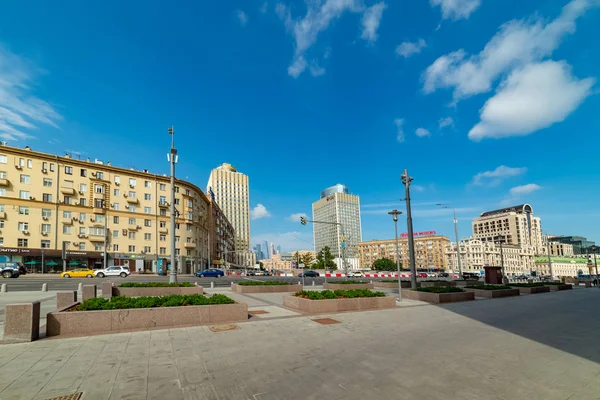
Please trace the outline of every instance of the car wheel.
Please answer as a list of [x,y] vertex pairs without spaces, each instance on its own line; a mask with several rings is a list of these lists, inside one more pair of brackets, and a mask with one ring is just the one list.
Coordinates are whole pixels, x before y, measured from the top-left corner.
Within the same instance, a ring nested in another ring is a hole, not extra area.
[[223,275],[217,275],[217,278],[223,277]]
[[70,278],[70,275],[69,274],[65,274],[64,277],[65,278]]
[[85,277],[90,278],[94,277],[92,276],[94,275],[89,274]]
[[199,276],[200,278],[204,278],[204,274],[200,274]]
[[127,274],[123,272],[121,273],[120,274],[121,279],[122,278],[126,278],[127,276]]
[[98,273],[96,276],[99,278],[103,278],[106,276],[102,273]]
[[6,271],[2,273],[3,278],[11,278],[13,274],[9,271]]

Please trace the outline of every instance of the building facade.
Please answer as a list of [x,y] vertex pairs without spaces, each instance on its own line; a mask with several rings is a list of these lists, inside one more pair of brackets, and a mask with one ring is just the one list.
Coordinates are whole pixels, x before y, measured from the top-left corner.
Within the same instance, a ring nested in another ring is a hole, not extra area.
[[234,266],[243,267],[253,265],[253,256],[250,246],[250,213],[249,190],[249,180],[247,175],[239,172],[231,164],[225,163],[220,166],[212,170],[207,185],[207,192],[211,194],[233,227],[235,232],[235,236],[236,262]]
[[595,242],[587,240],[587,238],[580,236],[553,236],[549,238],[550,242],[560,243],[572,245],[573,249],[573,254],[577,255],[589,253],[588,252],[587,248],[595,245]]
[[[62,157],[33,151],[28,147],[20,149],[3,145],[0,149],[0,261],[16,261],[40,268],[62,270],[64,264],[70,268],[75,266],[102,267],[106,243],[107,265],[128,265],[132,271],[154,271],[175,252],[178,270],[183,273],[192,273],[209,265],[210,202],[199,188],[188,182],[176,180],[176,248],[171,250],[169,237],[170,231],[169,215],[170,185],[169,177],[131,169],[118,168],[97,160],[76,160],[67,155]],[[63,261],[63,246],[66,256]]]
[[565,243],[553,241],[549,238],[545,237],[544,240],[545,245],[540,254],[547,255],[549,250],[551,256],[560,257],[572,257],[575,255],[574,248],[572,244]]
[[[417,269],[425,269],[429,270],[438,269],[448,269],[445,254],[446,247],[451,240],[447,237],[438,235],[414,237],[415,253],[415,264]],[[358,248],[361,268],[372,268],[373,262],[378,259],[383,258],[387,258],[396,261],[396,243],[395,239],[390,239],[386,240],[376,240],[358,243]],[[403,269],[409,269],[410,262],[408,242],[408,238],[399,238],[400,259]]]
[[[552,270],[553,276],[557,278],[564,277],[576,277],[580,274],[584,274],[586,275],[590,273],[589,262],[588,258],[580,257],[557,257],[551,256]],[[535,257],[535,264],[536,268],[542,275],[550,275],[550,265],[548,257]],[[595,275],[595,267],[591,272]]]
[[[294,258],[295,252],[283,252],[285,253],[274,254],[270,259],[266,260],[262,260],[263,266],[266,270],[271,271],[271,270],[289,272],[293,270],[296,262]],[[315,258],[315,253],[310,250],[298,250],[297,253],[301,256],[308,253],[312,255],[313,259]],[[310,268],[310,266],[305,266],[305,268]]]
[[211,235],[209,240],[211,252],[212,267],[219,268],[236,263],[235,240],[235,232],[233,227],[223,212],[215,201],[209,201],[210,229]]
[[[521,275],[535,269],[535,250],[533,246],[519,246],[502,244],[502,245],[477,239],[468,239],[460,241],[460,250],[461,272],[475,272],[479,273],[484,270],[484,266],[502,266],[502,258],[504,262],[505,274],[509,276]],[[445,251],[446,258],[449,271],[458,272],[456,243],[452,242],[447,245]]]
[[472,223],[473,239],[476,239],[487,242],[501,242],[507,245],[518,246],[533,246],[536,253],[541,253],[543,246],[540,217],[533,217],[533,208],[528,204],[520,205],[482,213],[479,217],[474,219]]
[[336,223],[338,225],[317,223],[313,223],[314,245],[316,254],[327,245],[335,257],[335,262],[339,269],[345,269],[341,258],[345,257],[349,269],[356,269],[360,268],[358,245],[362,240],[360,209],[360,201],[359,196],[350,194],[346,186],[339,184],[321,191],[321,198],[312,204],[313,220],[332,223]]

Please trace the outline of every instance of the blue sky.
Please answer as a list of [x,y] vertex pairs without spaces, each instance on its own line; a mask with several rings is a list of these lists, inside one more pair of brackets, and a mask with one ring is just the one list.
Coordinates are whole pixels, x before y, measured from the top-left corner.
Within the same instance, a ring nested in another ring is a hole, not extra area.
[[281,244],[284,250],[313,247],[311,230],[295,221],[298,214],[308,214],[321,189],[341,182],[361,196],[363,240],[392,238],[394,227],[386,211],[404,208],[400,173],[406,167],[413,177],[414,230],[453,234],[451,213],[434,205],[447,202],[458,209],[461,237],[470,235],[472,218],[486,210],[528,201],[542,220],[544,229],[552,234],[583,235],[600,242],[597,151],[600,127],[598,85],[600,58],[597,41],[600,4],[595,0],[428,0],[402,1],[339,0],[160,1],[49,2],[33,1],[4,3],[0,15],[0,136],[10,144],[55,153],[68,151],[121,166],[167,173],[166,153],[171,141],[165,130],[174,124],[179,152],[178,176],[204,188],[211,169],[227,161],[250,176],[253,242],[266,240]]

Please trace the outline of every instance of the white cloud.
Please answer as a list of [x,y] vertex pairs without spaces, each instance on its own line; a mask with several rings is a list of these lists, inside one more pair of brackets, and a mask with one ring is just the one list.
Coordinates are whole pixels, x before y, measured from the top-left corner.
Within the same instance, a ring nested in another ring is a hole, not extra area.
[[464,19],[468,19],[471,14],[480,6],[482,0],[430,0],[430,4],[434,7],[436,6],[440,6],[442,10],[442,15],[443,19],[450,19],[455,20]]
[[541,186],[540,186],[536,184],[528,184],[520,186],[514,187],[509,190],[509,194],[514,197],[516,197],[529,194],[533,192],[541,189]]
[[424,39],[420,38],[417,42],[410,42],[406,41],[397,46],[395,51],[397,55],[407,58],[422,51],[422,49],[426,47],[426,43]]
[[309,70],[312,76],[317,77],[322,75],[325,73],[325,69],[319,66],[316,60],[309,66]]
[[404,119],[395,119],[394,122],[395,126],[396,124],[397,132],[397,141],[401,143],[403,143],[405,140],[404,131],[403,129]]
[[253,235],[251,241],[253,246],[257,244],[263,245],[265,241],[281,246],[283,252],[293,252],[299,250],[312,250],[314,246],[312,233],[312,229],[300,232],[295,231],[279,233],[268,233]]
[[275,9],[276,13],[283,22],[287,30],[291,33],[295,40],[295,49],[294,58],[288,70],[288,74],[296,79],[306,68],[305,54],[316,42],[319,34],[327,29],[332,21],[338,18],[347,11],[355,13],[362,12],[364,8],[362,0],[320,0],[318,1],[308,1],[306,14],[303,17],[296,20],[292,19],[290,8],[282,3],[277,3]]
[[260,13],[265,14],[268,10],[268,5],[269,5],[267,1],[263,2],[263,3],[260,8]]
[[522,67],[530,63],[539,61],[551,55],[554,50],[559,46],[563,37],[575,31],[575,21],[589,9],[600,4],[597,0],[573,0],[562,9],[561,15],[549,22],[536,16],[526,19],[509,21],[501,26],[499,32],[494,35],[479,54],[468,56],[464,49],[459,50],[440,57],[426,69],[423,75],[423,89],[425,93],[430,93],[442,88],[453,88],[453,97],[455,102],[474,95],[490,91],[497,80],[514,69]]
[[37,123],[39,123],[57,127],[56,122],[63,119],[49,103],[36,97],[32,86],[34,79],[43,72],[25,59],[13,53],[0,44],[0,138],[4,140],[12,140],[16,141],[33,137],[26,131],[37,128]]
[[498,138],[527,135],[561,121],[565,120],[583,101],[590,94],[596,79],[590,78],[579,80],[571,75],[571,68],[564,62],[547,61],[537,64],[531,64],[519,70],[514,71],[499,87],[498,92],[488,100],[480,111],[481,121],[472,128],[468,135],[471,140],[477,141],[487,138]]
[[387,6],[384,2],[380,2],[366,9],[363,15],[362,22],[363,29],[361,37],[362,39],[367,40],[373,42],[377,40],[377,31],[380,25],[381,20],[383,12],[387,7]]
[[439,129],[441,129],[448,126],[454,127],[454,121],[452,117],[447,117],[439,120]]
[[272,216],[271,215],[267,210],[265,206],[259,203],[250,211],[251,219],[254,220],[268,217]]
[[419,192],[423,192],[427,189],[424,186],[416,184],[412,184],[410,187],[413,191]]
[[488,186],[496,186],[501,183],[501,181],[507,178],[518,176],[524,174],[528,169],[524,167],[509,167],[502,165],[491,171],[486,171],[477,173],[473,178],[472,183],[473,185]]
[[307,219],[308,220],[309,218],[307,214],[303,213],[294,213],[287,217],[286,220],[294,222],[300,222],[300,218],[303,217]]
[[246,26],[247,22],[248,22],[248,18],[245,12],[241,10],[238,9],[236,12],[236,15],[242,27]]
[[430,132],[427,129],[423,128],[417,128],[415,132],[415,134],[419,137],[425,137],[430,136]]

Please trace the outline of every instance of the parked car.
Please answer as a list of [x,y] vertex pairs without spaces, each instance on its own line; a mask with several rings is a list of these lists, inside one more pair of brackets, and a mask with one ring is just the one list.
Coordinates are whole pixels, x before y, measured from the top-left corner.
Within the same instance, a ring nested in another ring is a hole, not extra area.
[[449,277],[449,274],[445,272],[440,272],[438,275],[438,277],[445,278]]
[[217,277],[215,278],[223,277],[225,274],[222,270],[218,269],[205,269],[207,270],[198,271],[196,274],[197,277]]
[[5,262],[7,263],[0,263],[0,275],[4,278],[16,278],[20,276],[19,268],[17,264],[18,263],[9,262]]
[[128,267],[120,266],[112,266],[114,267],[109,267],[105,269],[95,270],[94,272],[96,277],[101,278],[103,278],[107,276],[121,276],[119,277],[125,278],[129,276],[130,275],[130,271]]
[[418,273],[416,274],[417,278],[427,278],[428,276],[428,274],[426,273]]
[[347,277],[365,277],[365,274],[361,271],[350,271],[347,273]]
[[78,278],[82,278],[84,277],[89,278],[93,278],[94,276],[95,271],[90,269],[82,268],[78,268],[80,269],[69,270],[71,271],[62,272],[59,277],[66,278],[72,278],[70,277]]
[[472,273],[466,272],[462,274],[463,279],[468,280],[479,280],[480,276],[480,275],[476,273]]
[[319,277],[320,275],[319,273],[313,270],[306,270],[308,271],[301,272],[299,275],[299,277]]

